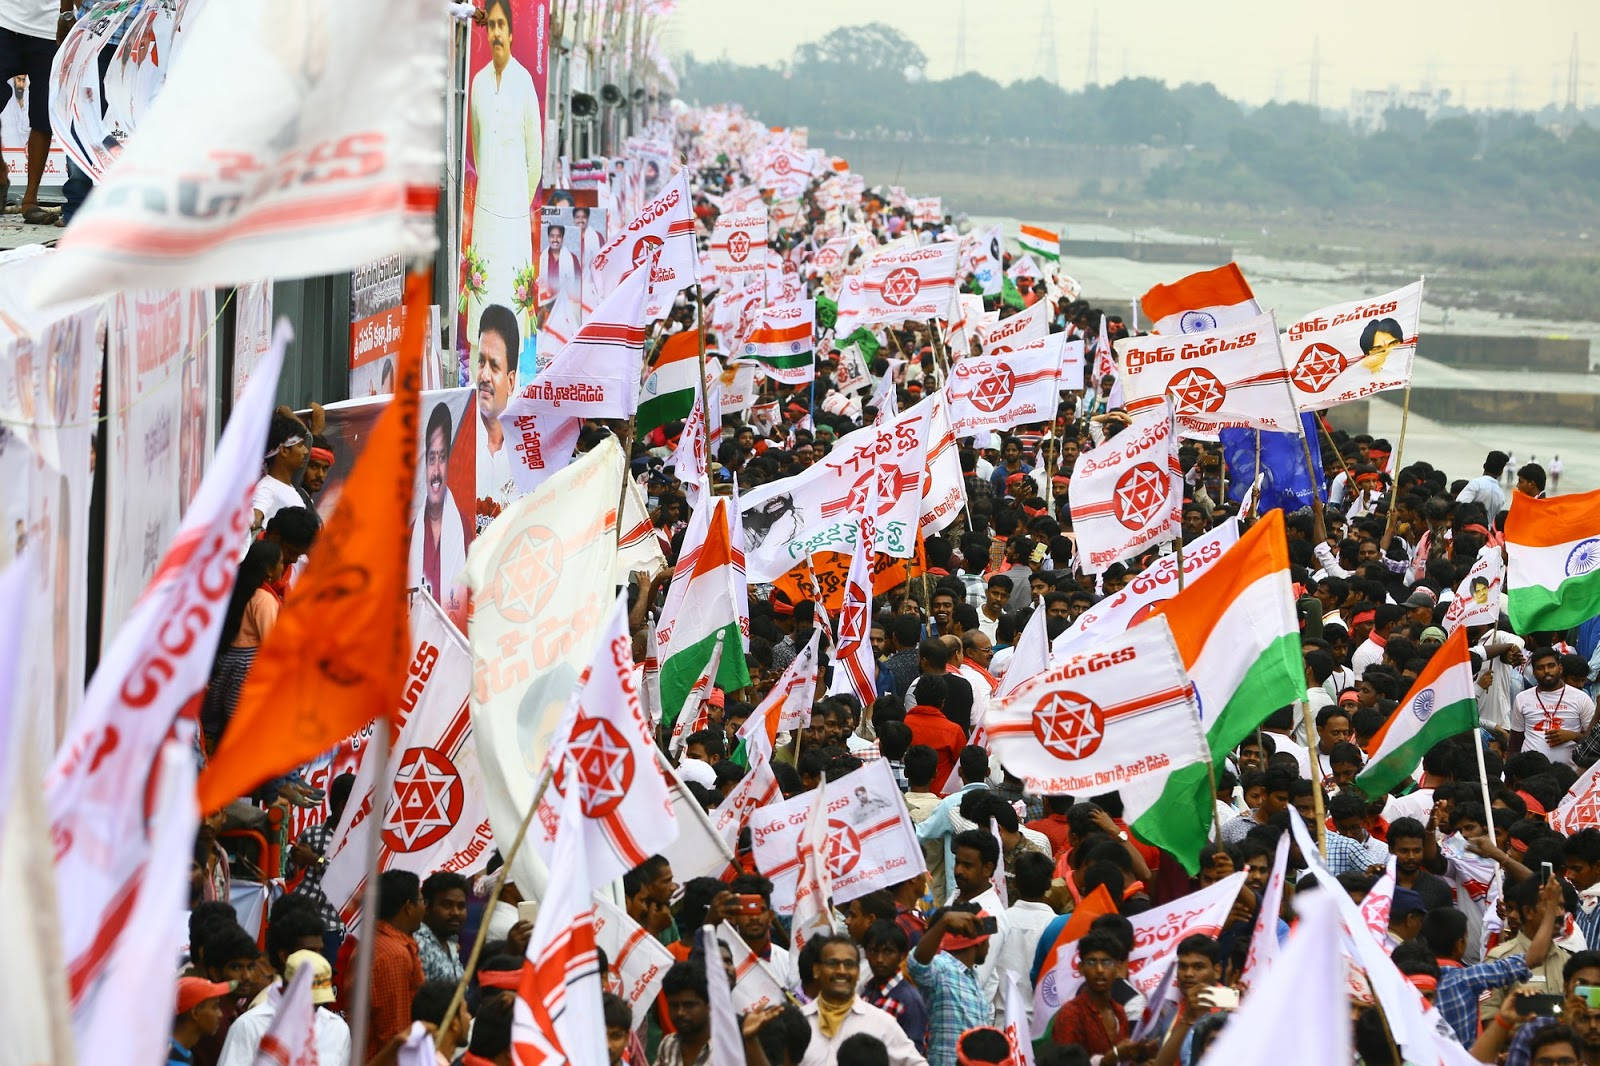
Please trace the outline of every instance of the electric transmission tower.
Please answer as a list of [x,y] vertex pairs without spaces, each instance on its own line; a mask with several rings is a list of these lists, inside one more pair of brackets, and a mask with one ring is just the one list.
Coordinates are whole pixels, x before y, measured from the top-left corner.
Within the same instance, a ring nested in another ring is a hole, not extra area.
[[1086,87],[1096,86],[1098,82],[1098,56],[1099,44],[1098,11],[1096,7],[1092,12],[1085,82]]
[[1052,85],[1059,85],[1059,80],[1053,14],[1050,0],[1045,0],[1043,16],[1043,24],[1039,38],[1038,53],[1036,59],[1036,70],[1039,77]]

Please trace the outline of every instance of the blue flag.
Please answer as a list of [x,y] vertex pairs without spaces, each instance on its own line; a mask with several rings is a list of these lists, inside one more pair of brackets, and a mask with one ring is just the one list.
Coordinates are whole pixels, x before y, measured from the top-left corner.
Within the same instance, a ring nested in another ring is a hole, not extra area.
[[[1260,464],[1265,476],[1259,509],[1263,512],[1280,507],[1287,512],[1310,506],[1314,498],[1321,493],[1324,479],[1320,448],[1311,447],[1312,470],[1307,474],[1305,446],[1298,434],[1260,431]],[[1256,479],[1257,431],[1246,429],[1223,429],[1218,432],[1228,471],[1228,498],[1236,502],[1242,500]],[[1302,413],[1301,418],[1306,442],[1315,441],[1316,427],[1313,413]]]

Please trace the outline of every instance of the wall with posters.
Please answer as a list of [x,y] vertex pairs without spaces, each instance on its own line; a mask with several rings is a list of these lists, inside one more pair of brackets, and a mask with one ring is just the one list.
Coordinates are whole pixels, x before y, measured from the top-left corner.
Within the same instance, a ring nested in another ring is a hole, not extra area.
[[[472,355],[469,380],[476,379],[478,328],[485,306],[498,305],[522,316],[536,299],[539,185],[543,162],[544,113],[548,67],[549,0],[491,0],[486,4],[487,26],[471,26],[467,64],[466,128],[463,143],[460,264],[457,282],[457,348]],[[531,357],[535,342],[531,332],[524,329],[520,347]]]
[[[453,580],[464,567],[466,550],[476,535],[474,518],[478,460],[477,397],[473,388],[423,391],[419,429],[421,436],[414,501],[411,546],[411,583],[428,588],[459,628],[466,631],[466,588]],[[349,400],[328,406],[325,433],[336,460],[317,502],[319,513],[326,519],[332,515],[341,490],[388,399],[380,397]],[[432,537],[423,536],[424,529],[431,530]]]
[[393,390],[395,367],[401,336],[404,271],[400,256],[395,254],[369,264],[351,273],[350,343],[349,356],[350,382],[349,397],[356,398],[391,394]]
[[240,286],[234,292],[232,384],[231,393],[233,404],[237,402],[254,369],[270,349],[273,327],[273,286],[271,281],[259,281]]
[[0,569],[8,565],[21,553],[28,553],[30,603],[5,607],[29,612],[17,705],[36,711],[38,756],[46,761],[83,696],[86,646],[87,548],[95,406],[94,389],[100,365],[101,308],[40,315],[26,299],[30,252],[0,255],[0,486]]
[[101,645],[104,649],[153,574],[199,484],[212,452],[214,439],[215,301],[211,290],[142,290],[118,293],[107,301],[109,326],[104,408],[108,411],[107,493],[104,600]]

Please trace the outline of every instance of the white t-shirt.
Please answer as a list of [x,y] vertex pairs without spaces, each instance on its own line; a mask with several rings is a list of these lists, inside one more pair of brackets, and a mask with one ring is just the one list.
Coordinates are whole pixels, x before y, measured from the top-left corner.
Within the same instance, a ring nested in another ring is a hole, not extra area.
[[60,13],[60,4],[54,0],[0,0],[0,27],[28,36],[55,41],[57,23]]
[[1524,733],[1523,750],[1542,752],[1552,761],[1571,765],[1576,742],[1568,742],[1552,746],[1544,738],[1548,731],[1560,729],[1585,733],[1593,720],[1595,704],[1584,692],[1564,684],[1558,691],[1548,692],[1533,688],[1520,692],[1512,702],[1509,731]]
[[288,507],[305,507],[304,500],[294,486],[280,481],[268,475],[264,475],[257,483],[252,498],[252,508],[262,514],[261,524],[263,529],[279,510]]

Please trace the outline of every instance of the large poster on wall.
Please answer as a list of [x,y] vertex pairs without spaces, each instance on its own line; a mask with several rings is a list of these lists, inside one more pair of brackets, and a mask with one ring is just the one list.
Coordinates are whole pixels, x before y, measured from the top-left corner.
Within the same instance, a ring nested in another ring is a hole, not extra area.
[[[521,318],[537,301],[540,185],[547,76],[549,0],[486,0],[484,26],[473,25],[469,42],[466,134],[463,139],[460,270],[458,276],[457,347],[469,356],[469,380],[477,381],[480,324],[488,308],[499,308]],[[531,330],[522,329],[514,362],[527,352],[530,368],[535,341]]]
[[[422,392],[420,441],[410,543],[410,584],[427,589],[463,633],[466,625],[466,587],[455,580],[464,569],[466,551],[476,534],[474,502],[477,479],[477,407],[475,390],[470,387]],[[316,501],[319,512],[326,520],[332,513],[343,485],[388,399],[380,397],[354,399],[327,406],[325,434],[335,455],[334,464]]]
[[16,253],[0,258],[0,481],[7,489],[0,497],[0,569],[26,551],[32,579],[18,705],[37,710],[37,757],[47,760],[81,701],[85,669],[88,518],[94,424],[94,388],[100,365],[101,309],[97,306],[67,314],[34,312],[24,295],[30,274],[29,255]]
[[214,434],[212,394],[215,377],[215,299],[211,290],[142,290],[121,292],[110,298],[105,408],[109,413],[104,607],[100,644],[106,646],[152,576],[201,480],[212,451]]
[[350,377],[350,397],[355,398],[392,394],[401,333],[404,274],[401,255],[395,254],[370,263],[351,273]]

